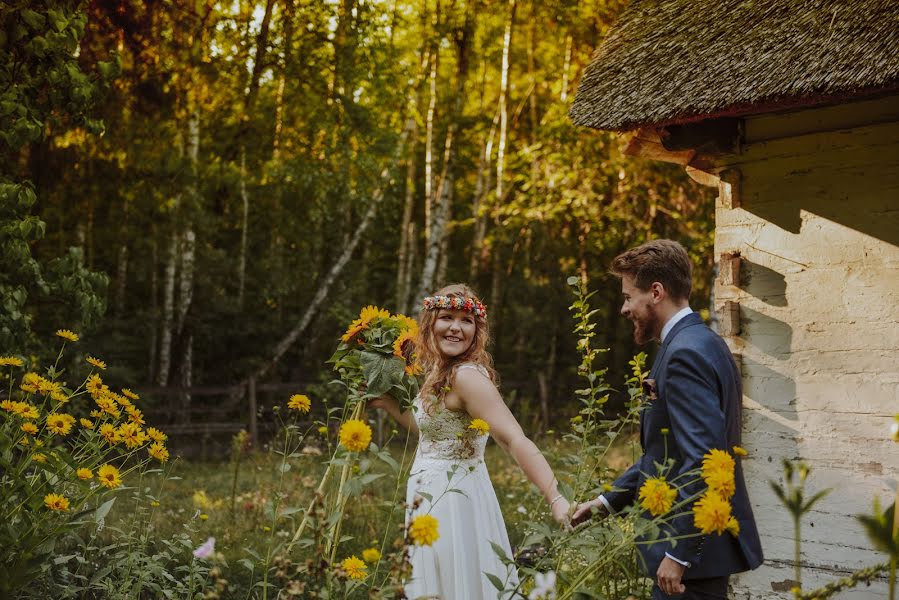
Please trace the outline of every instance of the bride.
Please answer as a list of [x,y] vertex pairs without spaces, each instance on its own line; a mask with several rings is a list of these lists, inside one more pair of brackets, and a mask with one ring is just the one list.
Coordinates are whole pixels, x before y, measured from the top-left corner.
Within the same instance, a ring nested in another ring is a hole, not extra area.
[[385,409],[399,424],[421,435],[407,486],[407,522],[426,513],[437,519],[438,537],[431,546],[412,546],[410,553],[412,576],[405,586],[407,598],[475,599],[496,599],[499,593],[487,575],[496,576],[506,589],[513,589],[519,583],[514,565],[505,565],[491,544],[501,547],[508,558],[512,556],[509,540],[500,508],[483,459],[488,432],[516,461],[528,479],[542,492],[557,523],[568,524],[569,502],[558,492],[556,479],[547,461],[532,441],[528,439],[498,393],[491,355],[485,350],[489,337],[486,309],[469,287],[456,283],[423,300],[416,350],[425,371],[425,380],[411,410],[402,410],[395,399],[384,397],[371,401],[368,406]]

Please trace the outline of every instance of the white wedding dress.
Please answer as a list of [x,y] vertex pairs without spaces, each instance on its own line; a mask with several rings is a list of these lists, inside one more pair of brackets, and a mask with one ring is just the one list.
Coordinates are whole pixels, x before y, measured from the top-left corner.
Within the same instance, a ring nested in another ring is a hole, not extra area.
[[[507,590],[513,590],[519,582],[514,566],[506,566],[491,546],[491,542],[501,547],[508,557],[513,557],[501,510],[484,461],[484,452],[488,437],[468,428],[472,419],[467,413],[450,410],[443,406],[433,406],[427,411],[417,396],[415,417],[420,433],[420,439],[407,486],[407,526],[413,517],[428,513],[437,518],[439,536],[432,546],[410,546],[412,577],[405,585],[406,596],[411,600],[422,598],[448,600],[492,600],[511,597],[510,591],[502,595],[488,578],[487,574],[495,575]],[[458,369],[474,368],[486,375],[481,367],[471,364],[463,364]]]

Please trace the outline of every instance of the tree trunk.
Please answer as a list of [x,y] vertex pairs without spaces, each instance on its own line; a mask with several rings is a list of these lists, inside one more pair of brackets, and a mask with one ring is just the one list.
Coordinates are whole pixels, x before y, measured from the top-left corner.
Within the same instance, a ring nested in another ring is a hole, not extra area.
[[159,359],[157,373],[157,383],[161,386],[167,385],[171,366],[172,329],[174,320],[174,297],[176,266],[178,257],[178,233],[174,228],[170,235],[166,258],[166,262],[163,280],[162,324],[160,334]]
[[509,0],[509,18],[505,29],[503,47],[499,104],[500,120],[500,128],[496,172],[496,198],[499,203],[504,198],[504,171],[508,124],[508,113],[507,103],[509,75],[509,58],[513,26],[516,8],[516,0]]
[[273,138],[272,160],[277,163],[280,159],[281,137],[283,126],[284,104],[284,94],[286,83],[286,77],[293,40],[295,0],[285,0],[284,5],[283,17],[284,23],[283,27],[284,43],[283,56],[276,94],[275,103],[275,124]]
[[158,279],[158,242],[155,227],[152,230],[150,277],[151,319],[151,325],[149,333],[148,371],[146,381],[151,382],[156,381],[156,376],[158,344],[158,335],[160,326],[159,317]]
[[431,233],[426,239],[426,250],[418,296],[423,297],[432,290],[441,247],[447,234],[447,227],[454,187],[456,147],[454,141],[461,120],[464,104],[466,83],[469,70],[470,49],[475,27],[471,5],[466,10],[464,25],[457,35],[457,72],[452,117],[447,130],[444,154],[444,163],[440,181],[440,196],[431,224]]
[[249,200],[246,183],[247,174],[246,167],[246,149],[245,145],[241,144],[240,151],[240,181],[239,188],[241,200],[241,232],[238,262],[238,287],[237,300],[238,310],[242,310],[244,305],[245,282],[248,226]]
[[474,281],[478,274],[482,263],[482,254],[487,227],[488,217],[484,204],[492,187],[491,177],[492,173],[492,150],[499,118],[499,107],[497,107],[489,132],[485,140],[484,149],[479,159],[479,164],[473,203],[473,215],[475,223],[475,227],[470,259],[469,272],[469,280]]
[[417,135],[418,125],[414,118],[410,118],[405,126],[410,130],[410,149],[408,153],[405,186],[405,195],[400,244],[398,255],[396,290],[396,310],[403,315],[407,310],[411,272],[411,266],[408,261],[411,249],[416,243],[413,233],[414,225],[412,218],[415,201],[415,187],[416,167],[415,146],[414,141]]
[[434,118],[436,106],[437,92],[436,82],[439,59],[439,42],[436,30],[438,24],[440,7],[438,0],[434,16],[434,30],[433,34],[435,41],[430,54],[429,99],[426,121],[424,206],[424,230],[426,246],[430,242],[433,224],[432,206],[434,193],[433,188],[434,178],[433,174]]
[[569,34],[566,38],[565,50],[563,67],[561,88],[560,99],[563,103],[567,101],[569,82],[569,73],[572,55],[573,36]]

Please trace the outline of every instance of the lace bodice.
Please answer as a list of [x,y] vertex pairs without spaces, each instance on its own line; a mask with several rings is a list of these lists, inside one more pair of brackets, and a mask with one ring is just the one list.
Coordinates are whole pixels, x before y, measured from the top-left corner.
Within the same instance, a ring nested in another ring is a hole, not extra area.
[[[468,413],[451,410],[442,405],[425,407],[420,396],[415,399],[416,409],[413,414],[420,431],[420,436],[417,454],[417,459],[460,460],[483,460],[488,435],[479,435],[477,431],[469,428],[473,419]],[[483,373],[483,369],[473,364],[463,364],[457,369],[474,368]]]

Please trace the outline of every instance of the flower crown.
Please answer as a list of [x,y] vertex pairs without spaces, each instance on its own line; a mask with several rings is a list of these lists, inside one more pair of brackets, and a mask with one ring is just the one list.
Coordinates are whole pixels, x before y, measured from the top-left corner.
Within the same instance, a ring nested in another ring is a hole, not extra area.
[[474,313],[477,316],[486,319],[487,314],[486,306],[478,300],[470,297],[448,296],[430,296],[423,299],[423,309],[428,310],[451,309],[461,310]]

